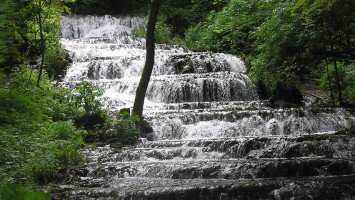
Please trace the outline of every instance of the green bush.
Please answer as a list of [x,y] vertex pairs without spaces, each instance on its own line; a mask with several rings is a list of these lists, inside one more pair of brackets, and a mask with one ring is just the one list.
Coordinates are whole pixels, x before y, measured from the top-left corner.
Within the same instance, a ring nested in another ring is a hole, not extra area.
[[167,25],[166,20],[165,18],[159,17],[159,18],[156,25],[156,31],[155,36],[157,43],[164,44],[172,44],[172,39],[173,37],[171,28]]
[[16,185],[8,184],[0,191],[0,200],[49,200],[51,199],[49,195],[41,192],[31,192],[17,186]]
[[[155,36],[156,42],[159,44],[171,44],[183,46],[187,46],[184,40],[178,36],[174,34],[172,29],[168,24],[165,17],[159,17],[156,25]],[[132,29],[133,36],[137,38],[146,38],[146,30],[145,26],[141,26],[137,28]]]
[[88,133],[85,138],[85,142],[118,142],[124,144],[132,144],[137,141],[140,132],[138,128],[135,126],[135,122],[140,120],[135,116],[130,116],[130,114],[125,112],[119,114],[114,118],[110,117],[107,112],[103,107],[99,99],[103,92],[102,90],[98,89],[89,82],[84,81],[79,84],[71,93],[69,96],[69,104],[76,108],[78,112],[72,118],[77,127],[81,127],[85,129]]
[[137,126],[136,128],[135,122],[139,121],[141,119],[137,116],[132,116],[127,112],[122,112],[117,114],[116,119],[111,122],[108,126],[106,130],[102,133],[101,138],[102,141],[114,142],[118,142],[123,144],[126,145],[133,144],[138,141],[140,131]]
[[0,127],[0,132],[2,139],[0,142],[0,153],[1,157],[0,160],[2,171],[1,172],[7,179],[0,179],[0,187],[3,183],[12,182],[25,185],[32,185],[40,183],[46,183],[51,181],[52,174],[63,168],[71,165],[75,165],[83,161],[83,156],[81,152],[81,148],[83,145],[83,138],[86,132],[79,131],[69,122],[32,122],[28,120],[26,125],[14,124]]
[[[355,105],[355,65],[352,64],[338,63],[338,69],[340,88],[344,96],[346,103],[350,105]],[[338,97],[338,93],[336,83],[336,78],[334,65],[329,65],[324,67],[323,67],[319,81],[321,87],[325,90],[332,94],[333,94],[333,99],[329,100],[337,105],[339,104],[337,97]]]
[[145,26],[139,26],[139,27],[132,29],[132,33],[134,37],[139,38],[146,38],[146,31]]
[[22,67],[14,72],[9,79],[13,81],[5,85],[4,81],[0,88],[0,133],[1,137],[0,144],[0,188],[9,183],[14,183],[29,188],[39,184],[46,184],[56,179],[56,174],[63,169],[83,162],[82,148],[84,144],[84,140],[92,142],[98,141],[103,142],[118,142],[124,144],[132,144],[138,140],[140,130],[136,127],[135,122],[139,121],[139,117],[131,116],[127,113],[119,113],[116,118],[110,117],[99,101],[102,91],[97,89],[88,82],[83,82],[72,90],[55,87],[45,75],[41,87],[36,87],[36,73],[32,73],[28,68]]
[[185,39],[188,47],[193,50],[198,51],[205,51],[207,50],[217,52],[226,52],[236,54],[244,57],[251,54],[255,54],[255,32],[258,28],[265,20],[270,12],[273,2],[267,2],[259,0],[251,0],[247,1],[241,0],[231,0],[227,3],[221,2],[222,8],[214,10],[208,13],[205,19],[194,25],[189,27],[185,35]]
[[99,112],[102,110],[102,106],[98,98],[99,97],[103,94],[103,90],[98,89],[93,86],[90,82],[84,81],[83,81],[73,90],[73,94],[70,99],[72,104],[73,104],[81,111],[86,114],[91,115]]
[[82,111],[77,108],[71,101],[72,92],[71,90],[55,87],[54,86],[51,90],[52,95],[50,99],[47,100],[49,100],[51,105],[51,109],[49,111],[53,121],[66,121],[70,120],[73,121],[73,119],[77,116],[82,115]]
[[99,99],[99,97],[103,94],[103,90],[98,89],[89,82],[83,81],[73,90],[69,96],[68,101],[70,105],[74,107],[77,112],[72,118],[74,122],[77,127],[81,127],[88,131],[88,134],[85,139],[88,142],[95,142],[98,138],[98,133],[99,135],[102,128],[103,130],[106,123],[111,120],[107,112],[103,107]]
[[0,85],[4,85],[6,84],[5,80],[6,82],[6,77],[5,73],[1,70],[0,71]]
[[69,8],[70,7],[74,14],[94,15],[105,15],[109,14],[113,15],[120,14],[132,14],[137,13],[141,14],[143,12],[147,9],[148,1],[144,0],[77,0],[75,1],[70,1],[70,3],[68,3]]
[[354,107],[355,105],[355,64],[347,64],[349,65],[344,65],[345,76],[344,77],[344,91],[346,100],[350,105]]
[[194,51],[206,51],[211,49],[211,45],[210,40],[212,40],[211,35],[209,31],[206,31],[208,27],[207,26],[206,24],[201,22],[197,25],[193,27],[189,28],[185,36],[185,40],[188,48]]
[[[1,85],[0,90],[0,130],[1,139],[0,142],[0,188],[7,183],[15,183],[29,187],[33,186],[39,183],[46,183],[52,180],[52,175],[59,170],[68,166],[77,164],[83,160],[81,149],[83,145],[83,138],[87,132],[76,129],[71,121],[66,121],[69,117],[57,117],[56,110],[61,110],[62,115],[69,116],[68,109],[71,113],[73,108],[67,108],[68,104],[63,102],[57,102],[56,100],[61,95],[68,94],[67,90],[54,87],[49,80],[45,79],[41,88],[35,87],[35,78],[36,74],[31,74],[29,70],[25,68],[19,68],[12,76],[12,81],[9,86]],[[63,95],[60,99],[64,99]]]
[[69,58],[68,52],[65,51],[60,43],[56,39],[56,41],[50,43],[48,46],[45,59],[46,66],[50,66],[51,67],[46,67],[46,70],[49,76],[50,77],[58,80],[59,79],[64,76],[67,69],[71,61],[70,56]]

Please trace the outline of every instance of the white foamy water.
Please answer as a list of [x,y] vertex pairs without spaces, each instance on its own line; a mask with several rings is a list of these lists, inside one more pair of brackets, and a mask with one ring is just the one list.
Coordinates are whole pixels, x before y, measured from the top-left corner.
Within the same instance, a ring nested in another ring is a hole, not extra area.
[[[148,120],[153,124],[155,140],[169,140],[215,138],[247,136],[280,135],[293,135],[337,130],[349,127],[351,123],[350,116],[342,110],[335,110],[324,112],[310,112],[306,110],[274,110],[265,107],[260,103],[247,75],[245,66],[241,60],[235,56],[227,54],[206,52],[196,53],[177,46],[157,44],[156,49],[156,60],[150,83],[147,91],[144,111]],[[73,61],[64,79],[66,85],[72,86],[83,80],[88,80],[96,86],[105,90],[103,104],[112,111],[132,107],[136,90],[145,61],[145,40],[134,38],[131,30],[144,24],[143,17],[117,17],[105,16],[101,17],[93,16],[62,16],[62,44],[69,51]]]
[[[85,150],[89,160],[82,170],[78,170],[68,185],[60,187],[69,187],[61,199],[148,199],[235,199],[239,192],[250,191],[255,199],[267,199],[265,193],[279,192],[268,185],[271,179],[277,182],[275,186],[286,181],[290,183],[292,191],[296,182],[286,177],[296,177],[303,191],[313,191],[308,186],[311,175],[326,179],[325,186],[330,184],[329,178],[339,175],[349,175],[354,174],[355,138],[336,131],[347,129],[355,123],[354,117],[342,109],[310,108],[275,109],[265,106],[266,102],[259,101],[247,75],[245,66],[238,57],[226,54],[196,53],[177,46],[165,45],[156,45],[156,61],[146,97],[144,114],[146,120],[152,124],[154,132],[134,146],[116,148],[112,145]],[[140,26],[145,20],[140,17],[82,16],[64,16],[62,20],[62,43],[69,52],[73,61],[64,79],[63,85],[72,87],[85,79],[106,91],[102,103],[112,111],[132,107],[135,93],[145,61],[145,40],[132,38],[132,28]],[[343,183],[341,191],[349,191],[348,181]],[[283,199],[303,198],[296,193],[288,198],[270,198]],[[234,192],[231,185],[238,183]],[[257,198],[254,194],[258,194],[259,190],[263,193]],[[244,185],[248,190],[237,188]],[[245,193],[246,199],[250,199],[250,195]],[[299,182],[303,177],[307,177],[303,182]],[[320,190],[326,191],[328,187]],[[200,190],[200,195],[195,194]],[[248,188],[249,183],[253,184]]]
[[[117,18],[109,16],[100,17],[92,16],[81,17],[77,16],[71,17],[62,16],[62,43],[69,52],[74,62],[68,71],[64,81],[69,84],[75,84],[76,81],[89,80],[106,91],[104,95],[108,100],[111,109],[118,109],[132,106],[135,92],[145,61],[145,40],[132,37],[132,29],[143,24],[144,19],[140,17],[123,17]],[[146,107],[150,107],[156,104],[167,103],[228,101],[235,100],[254,100],[256,96],[250,85],[250,81],[245,74],[246,70],[242,61],[238,58],[228,54],[194,53],[180,47],[168,45],[156,45],[156,60],[151,81],[147,93]],[[190,69],[187,73],[186,68]]]

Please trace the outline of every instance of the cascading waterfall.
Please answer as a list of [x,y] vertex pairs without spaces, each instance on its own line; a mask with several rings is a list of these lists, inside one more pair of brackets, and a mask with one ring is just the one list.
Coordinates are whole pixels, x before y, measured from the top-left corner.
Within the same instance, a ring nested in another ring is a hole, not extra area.
[[[117,18],[106,16],[104,17],[62,17],[62,42],[66,49],[70,52],[73,62],[63,82],[70,83],[75,83],[75,81],[90,80],[96,85],[106,90],[105,97],[108,97],[110,102],[119,102],[124,100],[124,104],[117,105],[115,109],[131,106],[134,98],[135,90],[142,72],[145,60],[145,40],[132,38],[131,30],[143,23],[143,19],[138,17]],[[176,46],[162,45],[157,45],[157,56],[152,79],[147,94],[148,107],[154,104],[166,103],[199,102],[250,100],[256,99],[255,93],[251,88],[251,84],[245,73],[245,68],[241,60],[231,55],[204,53],[194,53]]]
[[[74,179],[56,192],[57,198],[81,199],[286,199],[297,198],[302,199],[311,197],[317,199],[353,199],[355,195],[355,179],[354,172],[355,138],[339,131],[350,128],[355,121],[353,116],[341,109],[308,108],[274,109],[265,106],[263,101],[259,101],[248,77],[243,62],[233,55],[204,52],[196,53],[177,46],[158,44],[156,48],[156,61],[147,93],[144,113],[154,130],[151,140],[143,139],[136,146],[120,149],[108,146],[86,151],[90,161]],[[62,86],[72,87],[81,81],[86,80],[105,90],[103,102],[111,111],[132,107],[135,92],[145,61],[145,40],[134,38],[131,29],[141,26],[145,20],[141,17],[81,16],[62,16],[61,42],[69,52],[73,61],[63,81]]]

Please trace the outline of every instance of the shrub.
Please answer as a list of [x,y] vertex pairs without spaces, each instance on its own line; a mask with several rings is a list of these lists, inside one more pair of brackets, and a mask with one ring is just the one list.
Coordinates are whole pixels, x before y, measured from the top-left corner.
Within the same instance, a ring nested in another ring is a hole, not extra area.
[[0,133],[2,136],[0,152],[1,157],[0,160],[2,171],[0,171],[7,178],[0,180],[0,187],[3,183],[12,182],[29,186],[39,183],[48,183],[52,178],[52,174],[65,167],[77,164],[84,160],[81,151],[81,147],[83,146],[83,142],[82,138],[85,134],[85,132],[76,130],[76,129],[70,122],[56,122],[38,123],[34,122],[26,126],[17,125],[3,126],[0,129]]
[[77,86],[71,93],[71,95],[69,99],[70,103],[69,104],[76,108],[77,112],[75,117],[72,118],[76,126],[84,128],[88,133],[85,138],[85,141],[90,143],[99,141],[102,142],[118,142],[124,144],[132,144],[138,139],[140,131],[135,125],[135,121],[139,121],[139,117],[134,116],[130,116],[129,112],[121,112],[114,118],[110,117],[107,112],[103,107],[99,99],[99,98],[103,93],[103,91],[96,88],[89,82],[84,81]]
[[51,199],[49,195],[41,192],[30,192],[26,190],[15,185],[10,184],[8,185],[7,185],[1,190],[0,195],[0,200],[11,200],[9,199],[16,200],[49,200]]
[[[156,42],[159,44],[173,44],[182,46],[186,46],[184,39],[183,39],[178,36],[173,34],[173,30],[172,29],[168,24],[165,17],[159,17],[156,25],[155,36]],[[142,27],[134,28],[132,31],[133,36],[137,38],[146,38],[146,30],[145,26],[140,26]]]
[[[344,96],[346,103],[350,105],[355,105],[355,65],[342,63],[338,63],[338,68],[339,78],[340,88]],[[326,90],[333,94],[333,99],[329,100],[333,102],[337,105],[339,104],[338,99],[338,92],[336,82],[336,78],[334,65],[330,65],[327,67],[323,67],[321,76],[320,77],[319,82],[322,89]]]
[[54,41],[50,41],[47,48],[46,55],[45,53],[46,70],[50,78],[59,79],[63,77],[64,76],[68,66],[72,62],[70,57],[67,51],[63,49],[62,45],[60,43],[56,38]]
[[86,114],[89,115],[100,112],[102,110],[100,101],[97,99],[103,94],[103,90],[100,90],[94,87],[90,82],[84,81],[83,81],[74,89],[71,98],[71,103],[75,105],[78,109],[82,111]]
[[83,160],[83,156],[81,152],[85,131],[78,130],[71,121],[62,121],[70,118],[66,117],[60,117],[56,116],[55,111],[61,109],[62,115],[69,116],[68,110],[72,111],[72,108],[67,108],[68,104],[61,102],[57,102],[56,98],[65,99],[60,95],[68,94],[68,91],[53,86],[47,78],[41,88],[35,87],[35,80],[31,80],[35,75],[30,76],[30,70],[23,68],[19,68],[12,76],[14,81],[7,87],[4,86],[0,88],[0,127],[0,188],[7,183],[15,183],[30,187],[40,183],[46,183],[51,181],[53,173],[68,166],[77,164]]
[[127,112],[122,112],[117,114],[116,119],[111,122],[108,126],[107,130],[105,130],[101,136],[101,140],[103,141],[114,142],[118,142],[127,145],[135,143],[138,140],[140,131],[139,130],[137,126],[136,128],[135,122],[139,121],[141,119],[137,116],[132,116]]
[[74,122],[77,127],[81,127],[88,131],[88,136],[84,139],[88,142],[93,142],[98,139],[97,134],[99,134],[100,129],[103,129],[105,125],[110,119],[108,115],[106,110],[103,109],[99,97],[103,94],[103,90],[98,89],[89,82],[83,81],[73,90],[69,98],[69,104],[74,107],[77,111],[76,115],[73,118]]

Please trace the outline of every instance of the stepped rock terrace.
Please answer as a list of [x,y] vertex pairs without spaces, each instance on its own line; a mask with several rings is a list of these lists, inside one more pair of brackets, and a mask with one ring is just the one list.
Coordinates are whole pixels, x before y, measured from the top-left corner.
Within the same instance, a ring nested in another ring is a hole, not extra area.
[[[157,45],[156,58],[152,79],[149,85],[144,114],[155,131],[149,141],[143,137],[137,145],[122,147],[108,145],[94,149],[88,148],[85,152],[89,160],[87,164],[74,171],[74,175],[68,183],[53,190],[55,199],[97,199],[172,200],[176,199],[197,200],[278,199],[355,199],[355,137],[346,131],[355,123],[354,117],[343,109],[310,108],[274,109],[266,106],[266,102],[260,101],[246,73],[246,68],[240,59],[232,55],[206,52],[196,53],[180,47],[168,45]],[[81,81],[86,80],[105,90],[103,104],[113,111],[132,106],[135,92],[145,59],[145,40],[132,37],[132,29],[141,25],[145,19],[138,17],[130,17],[62,16],[62,44],[70,52],[73,62],[61,84],[66,87],[73,87]]]

